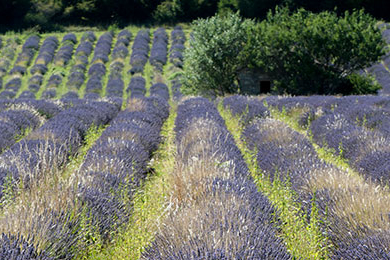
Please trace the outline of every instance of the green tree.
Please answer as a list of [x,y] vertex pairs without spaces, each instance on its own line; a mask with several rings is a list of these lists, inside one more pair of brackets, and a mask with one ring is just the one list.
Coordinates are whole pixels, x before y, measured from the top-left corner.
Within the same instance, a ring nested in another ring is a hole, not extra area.
[[205,94],[210,93],[220,95],[237,92],[237,87],[236,82],[238,69],[243,66],[244,60],[240,59],[242,50],[247,40],[248,36],[245,28],[254,26],[254,22],[250,20],[243,20],[237,13],[230,16],[216,16],[206,19],[197,20],[193,24],[193,30],[190,39],[190,47],[186,49],[183,80],[184,91],[187,93]]
[[51,27],[51,23],[55,16],[56,16],[62,13],[62,0],[31,0],[32,7],[26,15],[24,19],[26,23],[33,25],[37,25],[44,29],[47,28]]
[[173,24],[179,22],[193,21],[195,19],[208,17],[212,16],[216,13],[217,9],[217,0],[165,0],[160,3],[152,12],[154,21],[158,22],[169,23]]
[[229,15],[233,12],[237,12],[238,10],[238,1],[236,0],[219,0],[218,5],[218,14],[222,15],[223,16]]
[[[359,80],[359,91],[355,90],[352,84],[358,82],[359,77],[351,75],[378,60],[384,53],[385,44],[376,25],[376,20],[362,11],[347,12],[342,16],[338,16],[333,12],[322,12],[317,14],[301,9],[296,12],[292,13],[286,8],[276,8],[274,12],[270,12],[265,20],[259,24],[255,30],[249,33],[249,42],[246,46],[247,54],[256,65],[264,69],[275,82],[275,88],[279,93],[302,94],[331,94],[340,93],[345,94],[357,92],[370,93],[375,92],[377,88],[361,83],[365,80]],[[363,90],[362,86],[367,86]]]
[[158,5],[156,9],[154,10],[153,15],[153,19],[158,22],[161,23],[169,23],[173,24],[179,20],[179,18],[182,14],[182,9],[180,0],[174,0],[170,1],[165,1]]
[[290,0],[259,0],[255,1],[251,0],[237,0],[237,5],[241,15],[245,17],[252,18],[258,18],[262,19],[265,18],[267,14],[270,9],[274,9],[276,5],[282,5],[289,4]]

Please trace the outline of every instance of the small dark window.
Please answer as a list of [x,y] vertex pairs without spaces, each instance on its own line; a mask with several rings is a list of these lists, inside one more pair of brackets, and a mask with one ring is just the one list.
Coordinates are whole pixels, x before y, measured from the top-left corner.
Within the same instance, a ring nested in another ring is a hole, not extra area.
[[260,81],[260,93],[262,94],[269,93],[271,89],[271,82],[269,81]]

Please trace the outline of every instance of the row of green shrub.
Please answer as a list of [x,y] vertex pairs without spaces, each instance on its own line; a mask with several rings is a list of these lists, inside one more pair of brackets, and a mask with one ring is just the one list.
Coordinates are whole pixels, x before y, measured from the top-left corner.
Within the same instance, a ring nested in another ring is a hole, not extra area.
[[116,23],[121,26],[130,23],[170,23],[187,22],[197,18],[206,18],[218,13],[223,14],[230,11],[239,11],[244,17],[264,19],[269,9],[273,9],[278,5],[287,5],[292,9],[297,9],[301,7],[314,12],[337,9],[339,14],[347,10],[359,9],[363,8],[376,18],[390,20],[390,14],[385,7],[388,0],[351,0],[341,1],[333,0],[321,1],[299,0],[205,0],[83,0],[14,0],[10,1],[2,0],[0,4],[0,31],[15,30],[34,27],[41,31],[52,30],[58,30],[62,25],[71,24],[80,24],[91,25]]
[[239,14],[219,15],[206,19],[201,19],[194,22],[190,42],[191,47],[186,50],[183,81],[186,92],[216,95],[234,94],[238,92],[239,79],[238,74],[245,68],[259,68],[273,80],[273,94],[282,94],[304,95],[313,94],[372,94],[377,92],[380,87],[369,78],[357,73],[380,59],[385,52],[385,44],[375,18],[363,11],[346,12],[342,15],[329,11],[315,13],[301,9],[297,11],[277,7],[274,11],[270,12],[265,19],[260,22],[240,17]]

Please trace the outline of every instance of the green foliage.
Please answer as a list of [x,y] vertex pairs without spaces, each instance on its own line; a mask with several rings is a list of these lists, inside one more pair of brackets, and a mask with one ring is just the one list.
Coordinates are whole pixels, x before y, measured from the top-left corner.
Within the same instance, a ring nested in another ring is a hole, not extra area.
[[246,28],[255,26],[252,20],[244,20],[237,14],[233,14],[227,17],[217,16],[206,19],[197,20],[193,24],[193,28],[192,35],[190,39],[190,47],[186,49],[183,80],[184,91],[188,93],[216,94],[221,95],[237,92],[238,87],[235,83],[237,77],[237,73],[240,67],[244,67],[245,60],[241,58],[241,51],[247,40]]
[[169,23],[173,24],[178,18],[182,11],[181,9],[181,5],[179,0],[175,0],[171,1],[168,0],[163,2],[159,5],[157,7],[153,14],[153,19],[160,23]]
[[213,16],[217,12],[223,15],[233,12],[239,11],[243,17],[250,18],[264,19],[268,11],[278,5],[288,6],[294,10],[301,8],[315,12],[320,12],[326,10],[336,10],[339,15],[348,10],[365,8],[367,12],[380,19],[390,20],[390,13],[385,7],[388,0],[348,0],[344,1],[334,0],[321,1],[299,0],[203,0],[79,0],[15,0],[11,1],[1,0],[0,5],[0,31],[17,30],[31,28],[41,31],[60,30],[62,25],[76,24],[81,25],[105,25],[115,22],[124,28],[129,22],[136,23],[147,23],[151,22],[168,23],[188,22],[195,19]]
[[367,77],[360,75],[356,73],[353,73],[347,76],[348,81],[349,80],[350,84],[352,87],[351,91],[349,93],[353,95],[372,94],[376,94],[381,87],[381,85],[376,82],[373,81],[375,80],[371,77]]
[[218,3],[218,14],[222,15],[223,16],[231,15],[232,12],[237,12],[238,10],[238,0],[220,0]]
[[198,18],[202,17],[206,17],[214,15],[217,9],[217,0],[203,1],[205,0],[166,0],[162,2],[154,9],[152,18],[155,22],[162,23],[167,23],[172,24],[176,23],[180,21],[191,21]]
[[238,9],[240,12],[244,17],[253,18],[257,18],[264,19],[266,15],[269,10],[274,8],[276,5],[280,5],[285,4],[290,1],[286,0],[262,0],[258,1],[246,0],[237,0],[237,5]]
[[5,179],[3,185],[0,187],[2,191],[2,196],[0,199],[0,208],[3,208],[7,206],[13,202],[15,197],[16,197],[18,192],[17,185],[14,183],[13,178],[11,175],[12,174],[8,174]]
[[217,10],[217,8],[218,0],[180,0],[181,4],[181,8],[183,11],[183,13],[181,17],[181,21],[191,21],[198,18],[202,18],[209,17],[215,14]]
[[[288,8],[276,8],[274,12],[269,13],[266,20],[258,24],[257,28],[249,33],[249,43],[246,47],[249,57],[253,57],[256,65],[263,68],[275,82],[275,89],[280,93],[286,93],[298,95],[307,94],[331,94],[340,93],[344,94],[355,93],[372,93],[377,87],[371,85],[357,76],[352,74],[378,60],[384,53],[385,44],[376,25],[376,20],[362,11],[346,12],[341,18],[333,12],[324,12],[316,14],[301,9],[297,12],[291,13]],[[352,83],[357,84],[356,88]]]
[[25,21],[28,23],[44,26],[49,24],[48,22],[56,15],[61,12],[62,8],[62,0],[33,0],[31,1],[32,7],[25,17]]

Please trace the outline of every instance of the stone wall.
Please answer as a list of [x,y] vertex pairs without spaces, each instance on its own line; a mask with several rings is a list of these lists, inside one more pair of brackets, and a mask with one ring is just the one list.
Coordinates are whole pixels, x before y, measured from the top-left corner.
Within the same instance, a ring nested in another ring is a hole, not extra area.
[[260,82],[263,81],[270,81],[270,79],[267,74],[265,74],[262,70],[258,69],[253,69],[245,68],[239,72],[238,76],[240,91],[241,94],[252,95],[258,95],[265,91],[264,90],[262,91],[260,87]]

